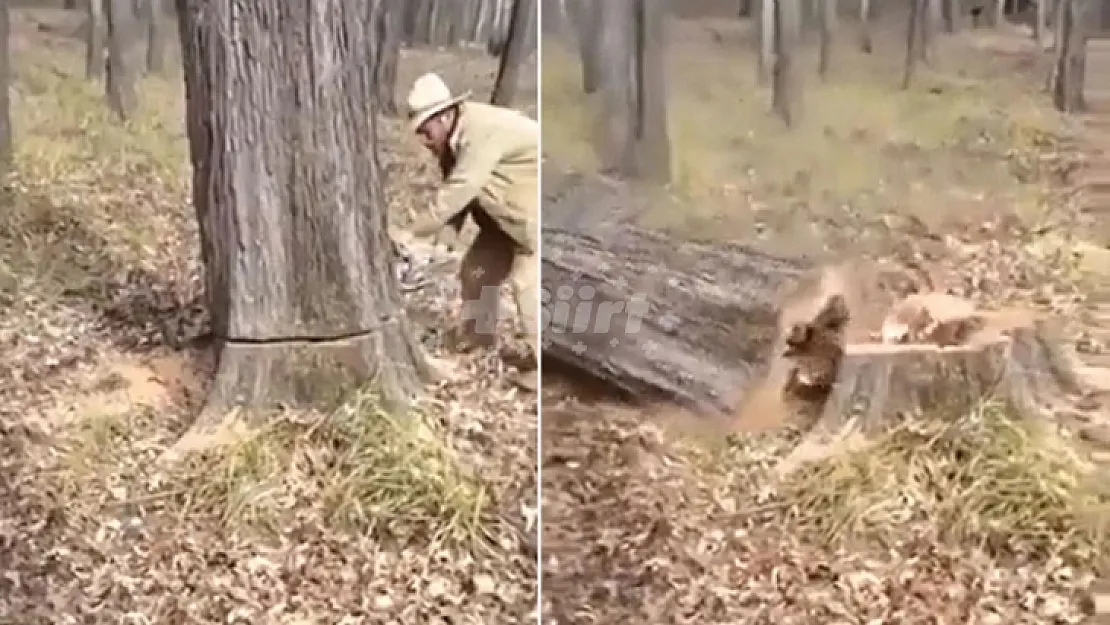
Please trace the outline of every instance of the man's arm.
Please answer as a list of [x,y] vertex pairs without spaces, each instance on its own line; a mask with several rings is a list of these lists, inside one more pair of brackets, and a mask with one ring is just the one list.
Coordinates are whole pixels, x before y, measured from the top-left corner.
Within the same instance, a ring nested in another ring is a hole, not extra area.
[[465,218],[465,209],[479,194],[490,179],[494,170],[503,157],[504,148],[492,137],[487,136],[473,138],[438,192],[433,214],[437,223],[460,229]]

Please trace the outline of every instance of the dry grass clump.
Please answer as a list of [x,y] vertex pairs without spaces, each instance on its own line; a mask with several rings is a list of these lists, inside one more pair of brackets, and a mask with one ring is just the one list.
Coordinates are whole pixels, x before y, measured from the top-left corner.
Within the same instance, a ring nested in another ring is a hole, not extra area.
[[874,540],[886,543],[908,531],[933,538],[940,544],[972,545],[998,556],[1044,557],[1063,556],[1088,565],[1107,544],[1106,524],[1110,517],[1110,493],[1093,465],[1049,424],[1015,422],[1002,406],[984,403],[954,419],[936,417],[917,419],[899,425],[865,447],[805,468],[789,477],[779,492],[792,524],[832,542]]
[[443,439],[443,433],[432,430],[420,413],[400,417],[383,412],[370,394],[360,393],[334,413],[306,418],[302,415],[279,415],[266,427],[250,433],[238,442],[221,451],[214,451],[194,465],[179,500],[184,512],[212,512],[230,527],[256,526],[277,531],[289,520],[283,517],[296,508],[317,507],[331,525],[388,542],[476,545],[487,538],[491,498],[488,488],[472,475],[466,476]]

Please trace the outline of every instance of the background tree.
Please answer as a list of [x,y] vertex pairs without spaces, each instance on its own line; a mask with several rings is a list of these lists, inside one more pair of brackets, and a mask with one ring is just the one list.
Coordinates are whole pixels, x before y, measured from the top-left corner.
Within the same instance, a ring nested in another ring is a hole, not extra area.
[[866,53],[870,54],[873,50],[872,26],[873,14],[871,0],[860,0],[859,5],[860,37],[861,50]]
[[165,52],[167,31],[165,23],[166,11],[162,0],[144,0],[142,6],[146,32],[146,72],[151,73],[159,73],[164,70],[165,62]]
[[918,62],[922,59],[923,35],[925,15],[925,0],[910,0],[906,38],[906,53],[902,85],[902,89],[908,89],[912,82]]
[[105,61],[104,22],[103,9],[105,0],[87,0],[86,5],[86,24],[85,28],[86,44],[86,77],[93,80],[103,77],[105,68]]
[[600,66],[601,60],[601,46],[602,34],[601,27],[605,17],[603,8],[605,4],[605,0],[578,0],[577,17],[576,21],[583,76],[583,89],[588,95],[596,92],[600,83],[602,70]]
[[131,3],[127,0],[104,0],[104,18],[108,50],[106,82],[106,94],[109,106],[120,118],[125,120],[131,117],[137,105],[136,78],[132,62],[128,55],[134,22]]
[[13,129],[11,120],[10,103],[11,68],[10,39],[11,24],[9,0],[0,0],[0,91],[0,146],[0,172],[5,173],[10,172],[13,155]]
[[758,31],[758,40],[757,83],[766,84],[771,76],[773,68],[775,45],[775,28],[776,0],[760,0],[760,7]]
[[601,84],[604,94],[607,143],[603,153],[604,169],[625,177],[667,182],[670,177],[670,149],[667,129],[665,60],[664,55],[665,0],[606,0],[599,3],[602,7],[600,54]]
[[529,40],[536,27],[536,19],[537,5],[535,0],[514,0],[512,18],[507,43],[501,56],[500,64],[492,95],[492,103],[507,106],[513,101],[518,84],[519,69],[528,53]]
[[821,78],[826,78],[830,65],[834,34],[836,29],[837,7],[836,0],[821,0],[818,7],[819,17],[820,39],[818,73]]
[[403,13],[401,3],[405,0],[381,0],[375,6],[376,10],[374,18],[375,35],[373,42],[375,46],[371,61],[375,102],[378,112],[384,115],[394,116],[400,113],[396,98],[397,69],[399,64],[402,39]]
[[386,400],[407,400],[416,390],[425,364],[406,317],[391,267],[392,256],[377,148],[376,108],[368,55],[377,49],[374,19],[378,0],[254,3],[177,0],[186,80],[187,124],[193,170],[194,201],[200,226],[209,302],[219,363],[206,412],[197,427],[207,427],[228,405],[327,405],[372,379]]
[[1083,110],[1085,106],[1083,94],[1086,63],[1086,42],[1091,12],[1091,2],[1087,0],[1059,0],[1063,4],[1060,28],[1061,35],[1057,46],[1053,87],[1052,91],[1054,104],[1059,111],[1074,112]]
[[773,109],[788,127],[792,127],[800,120],[802,103],[802,82],[796,56],[801,36],[801,9],[799,0],[775,0],[774,25],[775,59],[772,87]]

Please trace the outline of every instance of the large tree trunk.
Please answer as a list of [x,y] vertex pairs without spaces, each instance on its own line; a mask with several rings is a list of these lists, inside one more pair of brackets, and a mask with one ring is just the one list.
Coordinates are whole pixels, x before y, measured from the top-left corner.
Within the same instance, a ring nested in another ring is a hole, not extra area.
[[0,88],[2,92],[0,96],[0,173],[7,173],[11,169],[13,154],[13,130],[11,121],[10,102],[11,69],[10,34],[11,27],[10,16],[10,2],[5,0],[0,8]]
[[106,96],[110,108],[123,120],[130,119],[137,107],[136,77],[133,64],[128,54],[134,25],[132,6],[128,0],[104,0],[104,18],[108,51],[106,81]]
[[374,22],[375,28],[373,59],[372,57],[374,101],[378,112],[383,115],[396,116],[399,112],[396,96],[397,74],[402,40],[403,14],[399,3],[404,0],[382,0],[377,3]]
[[405,400],[416,390],[425,365],[404,312],[393,269],[377,144],[370,52],[375,50],[375,0],[350,0],[257,4],[177,0],[184,56],[194,200],[200,225],[213,330],[219,350],[219,365],[206,413],[197,424],[207,430],[227,406],[329,405],[371,379],[385,400]]
[[504,106],[510,105],[514,99],[519,80],[519,69],[528,54],[528,43],[533,37],[533,32],[536,28],[536,19],[537,5],[535,0],[514,0],[512,17],[507,44],[503,50],[492,96],[492,103]]
[[103,11],[105,0],[88,0],[86,4],[87,12],[86,29],[85,33],[86,39],[86,78],[91,79],[99,79],[104,75],[105,65],[105,51]]

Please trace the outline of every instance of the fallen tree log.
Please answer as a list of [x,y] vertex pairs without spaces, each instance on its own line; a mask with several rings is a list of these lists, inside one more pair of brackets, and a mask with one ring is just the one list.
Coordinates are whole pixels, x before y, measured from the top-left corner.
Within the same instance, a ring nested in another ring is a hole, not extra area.
[[747,386],[764,375],[780,335],[779,316],[813,286],[829,282],[830,273],[820,271],[817,259],[779,256],[748,245],[676,241],[665,234],[628,224],[649,203],[672,200],[642,194],[634,187],[593,175],[550,173],[545,168],[542,244],[542,305],[543,357],[584,376],[607,383],[637,400],[663,399],[700,410],[731,414]]
[[[883,275],[860,266],[857,273],[825,269],[817,259],[785,258],[743,245],[676,242],[664,234],[627,225],[627,216],[637,212],[635,192],[617,184],[586,177],[566,176],[545,184],[543,241],[544,355],[586,376],[604,381],[639,399],[665,399],[695,408],[733,415],[738,429],[748,429],[746,424],[809,417],[810,449],[837,433],[871,430],[897,416],[934,412],[952,404],[967,408],[988,398],[1003,402],[1022,415],[1041,415],[1084,394],[1074,351],[1047,323],[1030,315],[982,313],[989,322],[962,345],[886,345],[870,339],[897,296],[886,288]],[[590,226],[583,205],[614,218]]]

